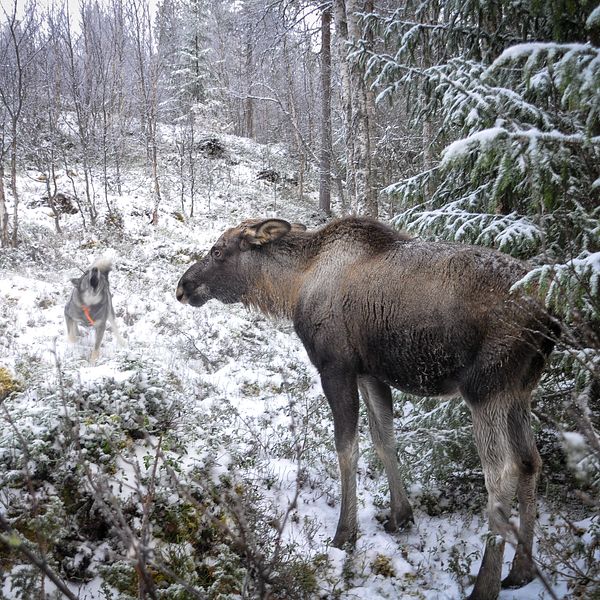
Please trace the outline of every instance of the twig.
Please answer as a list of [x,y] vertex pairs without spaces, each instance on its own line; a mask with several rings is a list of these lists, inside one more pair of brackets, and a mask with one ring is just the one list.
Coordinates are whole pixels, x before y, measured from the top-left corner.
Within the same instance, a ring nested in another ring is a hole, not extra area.
[[8,521],[0,513],[0,529],[9,534],[8,536],[0,534],[0,540],[10,548],[14,548],[24,556],[28,562],[34,566],[42,573],[51,580],[61,593],[65,595],[70,600],[78,600],[78,599],[59,576],[52,569],[44,558],[38,556],[31,550],[26,545],[22,540],[19,535],[12,527]]

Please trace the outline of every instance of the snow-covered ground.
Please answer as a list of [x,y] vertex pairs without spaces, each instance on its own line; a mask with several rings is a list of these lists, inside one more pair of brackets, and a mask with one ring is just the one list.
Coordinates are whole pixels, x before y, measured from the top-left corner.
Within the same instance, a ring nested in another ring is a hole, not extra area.
[[[87,478],[103,477],[121,506],[145,496],[159,438],[164,445],[157,488],[173,507],[183,498],[163,464],[169,464],[187,486],[202,472],[218,485],[228,476],[260,504],[263,511],[279,519],[283,546],[317,567],[313,598],[460,598],[466,594],[479,567],[485,523],[477,507],[431,516],[419,502],[420,485],[411,486],[416,522],[409,531],[391,535],[384,531],[380,515],[385,505],[385,479],[374,464],[365,422],[361,426],[361,454],[358,483],[360,536],[353,554],[331,547],[339,509],[339,490],[331,420],[314,371],[289,323],[274,321],[240,307],[211,302],[200,310],[178,304],[174,295],[177,281],[196,256],[207,250],[225,228],[251,216],[278,216],[316,226],[314,195],[299,203],[292,184],[273,185],[255,180],[257,171],[268,166],[291,172],[285,152],[223,135],[229,156],[213,165],[209,211],[207,195],[197,201],[195,218],[181,221],[175,169],[165,161],[162,202],[157,226],[150,225],[151,187],[141,172],[133,170],[125,178],[122,196],[109,198],[123,217],[122,230],[103,225],[93,232],[84,229],[79,214],[62,216],[63,234],[55,233],[49,208],[28,206],[45,193],[44,184],[29,177],[21,177],[20,225],[23,242],[17,250],[3,250],[0,271],[0,364],[14,376],[24,391],[5,400],[0,417],[0,512],[15,517],[22,505],[35,506],[35,496],[47,503],[56,492],[54,484],[44,484],[36,473],[46,460],[46,469],[77,469],[62,462],[63,439],[47,439],[61,430],[64,417],[75,421],[80,442],[73,455],[91,465]],[[113,256],[114,268],[110,275],[114,306],[127,347],[119,348],[109,330],[96,365],[88,364],[94,335],[86,332],[75,346],[66,341],[63,311],[71,289],[70,281],[100,256]],[[70,561],[92,556],[85,582],[69,584],[80,599],[120,598],[112,580],[103,579],[103,568],[128,557],[107,536],[90,541],[81,535]],[[21,568],[19,558],[5,559],[0,552],[1,598],[18,598],[15,576]],[[502,591],[501,600],[551,598],[539,580],[521,589]],[[19,477],[15,466],[24,453],[24,440],[30,444],[28,462],[37,490],[10,483]],[[152,402],[163,403],[146,424],[150,435],[141,439],[114,431],[132,431]],[[153,420],[163,422],[167,413],[171,429],[163,435],[152,430]],[[551,583],[556,597],[568,597],[564,579]],[[81,417],[69,389],[76,389],[86,403]],[[171,544],[161,535],[152,536],[152,548],[163,550]],[[539,525],[550,527],[550,518],[542,508]],[[98,455],[103,435],[108,441],[104,459]],[[513,551],[506,551],[506,572]],[[139,515],[130,528],[141,527]],[[50,593],[54,586],[46,580],[45,589]],[[105,216],[100,198],[101,224]],[[153,534],[160,523],[152,521]]]

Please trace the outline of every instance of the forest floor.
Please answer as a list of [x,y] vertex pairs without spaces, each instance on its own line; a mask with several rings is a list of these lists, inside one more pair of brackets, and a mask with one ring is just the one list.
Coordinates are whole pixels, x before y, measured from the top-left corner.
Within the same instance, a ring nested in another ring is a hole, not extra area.
[[[0,413],[0,511],[13,520],[21,534],[34,545],[44,538],[51,564],[62,574],[71,574],[70,589],[81,600],[137,597],[124,577],[131,567],[126,540],[116,534],[121,516],[133,515],[127,526],[135,532],[143,529],[144,502],[153,492],[150,543],[157,557],[190,552],[199,518],[194,516],[187,540],[181,528],[186,503],[184,489],[205,485],[200,479],[209,479],[213,490],[235,489],[245,505],[227,516],[233,523],[240,510],[255,527],[253,544],[289,566],[302,564],[307,583],[286,597],[374,599],[465,597],[478,569],[486,526],[483,517],[484,488],[473,488],[473,502],[459,509],[431,505],[431,488],[426,495],[418,473],[411,475],[409,490],[415,510],[415,525],[408,531],[388,535],[381,522],[387,500],[385,479],[371,448],[366,421],[362,414],[358,489],[360,537],[352,553],[330,547],[339,511],[339,486],[330,415],[315,373],[289,323],[265,318],[238,305],[226,306],[212,301],[199,310],[177,303],[174,293],[179,277],[227,228],[248,217],[276,216],[317,226],[316,190],[308,183],[306,198],[297,200],[297,187],[289,180],[274,184],[257,180],[257,172],[268,167],[289,175],[291,160],[281,148],[266,147],[225,135],[226,157],[206,161],[194,218],[182,217],[176,170],[166,146],[163,174],[163,198],[156,225],[151,224],[151,185],[141,168],[132,168],[123,181],[122,195],[108,197],[113,209],[122,216],[122,224],[111,223],[102,199],[98,228],[85,229],[80,214],[62,215],[62,234],[56,233],[49,207],[33,206],[45,192],[45,184],[29,176],[21,176],[20,247],[4,251],[0,261],[0,365],[14,377],[20,391],[6,399]],[[110,279],[117,320],[127,345],[120,348],[108,330],[96,365],[88,363],[94,336],[86,332],[74,346],[66,341],[63,312],[74,278],[100,256],[112,256],[114,264]],[[0,598],[27,598],[26,586],[42,585],[17,555],[0,554]],[[75,493],[99,506],[99,488],[112,499],[97,514],[115,511],[108,531],[89,533],[90,525],[69,512],[85,505],[68,501],[68,473],[79,472]],[[521,589],[502,591],[501,600],[551,598],[539,579]],[[538,529],[557,536],[563,523],[542,501]],[[568,597],[568,578],[544,571],[556,597]],[[210,598],[236,597],[236,587],[216,589],[226,581],[212,573]],[[77,425],[78,443],[64,441],[64,418]],[[580,512],[564,515],[585,531],[590,515]],[[226,553],[214,545],[203,549],[216,566]],[[173,514],[178,537],[170,536],[165,524]],[[45,579],[44,590],[51,595],[54,585]],[[137,425],[146,427],[144,435],[134,435]],[[402,407],[398,409],[397,428],[402,426]],[[505,559],[507,572],[512,552],[509,547]],[[69,193],[66,176],[59,181]]]

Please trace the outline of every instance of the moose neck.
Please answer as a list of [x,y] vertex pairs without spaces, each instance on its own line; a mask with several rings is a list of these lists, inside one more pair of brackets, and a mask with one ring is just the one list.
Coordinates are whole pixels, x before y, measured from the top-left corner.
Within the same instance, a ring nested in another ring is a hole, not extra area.
[[308,233],[291,233],[284,238],[256,252],[253,256],[253,269],[256,276],[243,300],[244,304],[255,308],[268,315],[292,319],[296,308],[305,273],[311,262],[310,255],[310,237]]

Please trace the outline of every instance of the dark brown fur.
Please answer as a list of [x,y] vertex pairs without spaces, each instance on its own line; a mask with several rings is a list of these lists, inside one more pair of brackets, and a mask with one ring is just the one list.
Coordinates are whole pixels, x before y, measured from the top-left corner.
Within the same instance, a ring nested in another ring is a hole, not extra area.
[[[349,216],[311,232],[277,219],[248,221],[223,233],[207,256],[187,270],[178,284],[177,298],[198,307],[213,297],[227,303],[242,302],[263,312],[292,319],[297,332],[320,375],[325,394],[332,409],[342,485],[341,515],[333,542],[338,547],[355,540],[357,533],[356,508],[356,474],[359,389],[367,406],[373,443],[385,467],[390,486],[391,512],[387,530],[397,530],[412,521],[412,512],[399,472],[393,435],[391,386],[416,395],[462,395],[471,410],[476,444],[482,461],[489,498],[488,511],[493,534],[505,534],[513,496],[518,495],[520,513],[519,546],[505,585],[522,586],[536,575],[531,556],[535,510],[535,486],[541,463],[530,427],[530,396],[553,344],[548,335],[557,329],[536,302],[510,289],[527,271],[522,263],[494,250],[457,244],[416,240],[373,220]],[[491,535],[471,598],[495,598],[499,592],[504,540]]]

